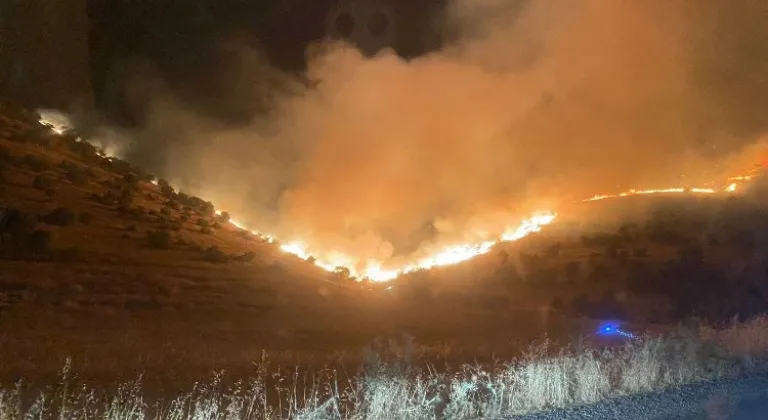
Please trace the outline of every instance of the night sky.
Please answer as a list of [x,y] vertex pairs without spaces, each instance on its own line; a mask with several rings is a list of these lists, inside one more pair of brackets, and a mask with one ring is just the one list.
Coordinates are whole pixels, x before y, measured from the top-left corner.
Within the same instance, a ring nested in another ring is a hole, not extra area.
[[[109,89],[109,82],[114,76],[115,68],[135,57],[146,58],[159,68],[165,78],[186,92],[196,91],[199,96],[210,98],[224,95],[236,69],[227,68],[233,60],[227,60],[225,44],[235,41],[258,47],[275,67],[299,74],[306,64],[306,49],[309,44],[330,35],[344,36],[343,17],[338,20],[338,33],[330,34],[329,17],[340,4],[334,0],[275,0],[257,1],[235,0],[181,0],[135,1],[91,0],[88,4],[88,13],[92,24],[90,36],[91,67],[97,107],[114,118],[131,122],[118,89]],[[445,5],[443,0],[386,0],[379,7],[390,8],[397,34],[390,46],[402,57],[413,57],[438,47],[440,42],[435,25]],[[209,110],[231,116],[238,113],[218,103]],[[205,107],[205,98],[188,98],[198,106]],[[377,5],[375,1],[361,3]]]

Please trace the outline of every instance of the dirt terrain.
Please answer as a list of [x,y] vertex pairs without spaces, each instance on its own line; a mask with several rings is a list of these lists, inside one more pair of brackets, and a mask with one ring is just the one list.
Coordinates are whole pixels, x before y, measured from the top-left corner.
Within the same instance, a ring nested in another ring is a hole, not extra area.
[[[100,156],[94,148],[70,135],[56,135],[36,122],[36,116],[3,104],[0,120],[0,230],[2,237],[0,268],[0,380],[11,383],[22,377],[49,383],[70,356],[75,371],[89,380],[111,382],[145,373],[146,380],[168,387],[185,387],[216,369],[247,373],[264,352],[277,364],[285,366],[335,364],[357,366],[371,342],[396,351],[412,351],[415,358],[433,363],[460,363],[510,357],[545,335],[570,342],[578,334],[591,332],[597,318],[616,317],[644,326],[672,323],[689,315],[724,319],[735,314],[730,308],[745,300],[758,302],[765,292],[765,265],[751,265],[760,243],[741,225],[760,230],[767,220],[755,201],[731,198],[632,199],[591,205],[604,210],[591,221],[565,218],[541,234],[498,247],[491,252],[461,265],[415,273],[384,286],[356,282],[279,251],[278,246],[228,224],[225,215],[215,215],[212,204],[182,193],[125,162]],[[645,209],[632,219],[624,207]],[[668,207],[655,208],[656,199]],[[725,289],[733,299],[722,299]]]

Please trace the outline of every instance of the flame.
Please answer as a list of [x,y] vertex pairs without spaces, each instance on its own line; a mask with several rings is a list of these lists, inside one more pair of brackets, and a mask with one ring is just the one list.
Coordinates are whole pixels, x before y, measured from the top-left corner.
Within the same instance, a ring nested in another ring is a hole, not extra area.
[[[457,264],[487,253],[500,243],[516,241],[537,232],[555,221],[558,215],[552,211],[540,211],[521,221],[517,226],[507,229],[495,240],[489,240],[472,244],[456,244],[447,247],[417,261],[400,267],[384,268],[380,262],[372,261],[360,272],[352,268],[357,260],[350,256],[332,252],[326,253],[328,259],[324,261],[316,259],[306,245],[299,241],[280,244],[279,249],[283,252],[311,262],[316,266],[328,272],[333,272],[342,267],[347,267],[351,276],[376,282],[388,282],[408,273],[416,271]],[[579,202],[588,202],[640,195],[665,194],[713,194],[736,191],[738,183],[752,181],[753,175],[740,175],[728,178],[729,184],[721,188],[688,188],[682,187],[638,190],[633,189],[617,194],[598,194]],[[40,123],[49,126],[54,133],[61,134],[66,131],[68,122],[63,123],[55,112],[40,112],[41,116]],[[274,236],[247,227],[231,217],[228,223],[237,228],[252,234],[271,244],[277,242]],[[221,215],[225,210],[216,209],[216,214]],[[114,159],[103,154],[98,154],[105,159]],[[154,179],[152,183],[158,186],[158,180]],[[759,167],[750,172],[756,172]]]
[[[675,187],[677,188],[653,189],[641,190],[631,189],[625,192],[614,194],[603,194],[595,195],[589,198],[582,200],[582,202],[597,201],[607,199],[633,196],[638,195],[666,194],[679,193],[708,194],[715,194],[721,191],[713,188],[691,188]],[[732,190],[729,190],[730,185],[722,190],[726,191],[735,191],[735,185]],[[730,179],[737,178],[738,177],[733,177]]]

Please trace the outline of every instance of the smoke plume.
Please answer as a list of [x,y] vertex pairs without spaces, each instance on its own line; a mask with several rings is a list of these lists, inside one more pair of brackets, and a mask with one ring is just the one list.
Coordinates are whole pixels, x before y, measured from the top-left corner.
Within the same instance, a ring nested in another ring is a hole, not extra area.
[[716,0],[546,0],[515,2],[500,0],[455,0],[448,10],[451,37],[442,50],[406,62],[389,50],[367,58],[350,45],[330,41],[308,48],[309,69],[301,79],[282,74],[270,66],[256,47],[230,44],[219,70],[227,75],[229,101],[252,116],[248,124],[228,125],[200,113],[148,66],[126,66],[131,105],[144,111],[141,128],[131,135],[133,144],[128,157],[148,166],[181,188],[214,201],[247,224],[289,240],[301,241],[322,256],[342,254],[353,258],[348,265],[365,264],[368,259],[396,261],[453,243],[494,237],[532,210],[553,207],[593,193],[639,187],[668,186],[707,178],[715,164],[731,158],[764,133],[768,108],[768,3],[761,0],[720,1]]

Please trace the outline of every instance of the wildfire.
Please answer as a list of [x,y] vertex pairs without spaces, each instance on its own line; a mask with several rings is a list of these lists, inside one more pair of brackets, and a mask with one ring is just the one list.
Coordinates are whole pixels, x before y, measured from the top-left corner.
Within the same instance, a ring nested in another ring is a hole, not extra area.
[[[457,264],[488,253],[499,243],[516,241],[539,231],[556,220],[557,213],[550,211],[541,211],[523,220],[515,227],[505,231],[496,239],[473,244],[457,244],[446,247],[432,255],[403,266],[385,269],[379,262],[371,262],[359,272],[353,268],[355,258],[337,253],[325,253],[330,256],[326,262],[316,259],[306,245],[300,242],[292,242],[279,245],[279,249],[283,252],[314,263],[317,267],[330,272],[346,268],[352,276],[361,279],[368,279],[375,282],[385,282],[393,280],[402,275],[419,270]],[[729,184],[721,188],[672,188],[639,190],[633,189],[617,194],[599,194],[579,201],[588,202],[640,195],[665,194],[714,194],[722,192],[735,192],[739,183],[749,181],[754,178],[750,175],[728,177]],[[41,111],[40,123],[50,127],[55,134],[63,134],[71,125],[65,115],[51,111]],[[277,242],[276,237],[249,228],[234,219],[230,218],[229,223],[239,229],[247,231],[269,243]],[[221,215],[223,210],[216,210],[216,214]],[[106,159],[112,159],[103,154],[99,155]],[[159,185],[155,179],[152,184]]]

